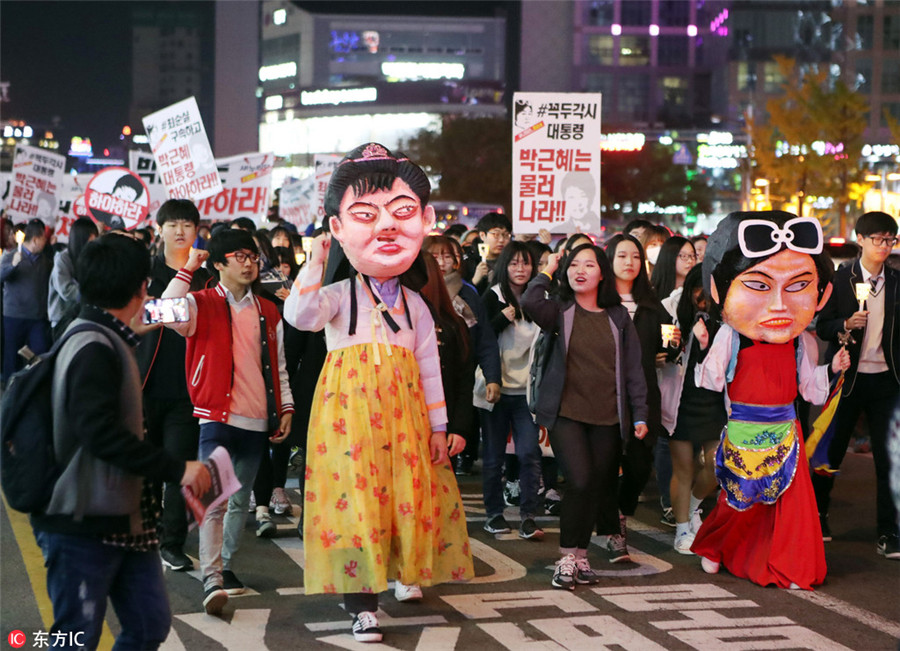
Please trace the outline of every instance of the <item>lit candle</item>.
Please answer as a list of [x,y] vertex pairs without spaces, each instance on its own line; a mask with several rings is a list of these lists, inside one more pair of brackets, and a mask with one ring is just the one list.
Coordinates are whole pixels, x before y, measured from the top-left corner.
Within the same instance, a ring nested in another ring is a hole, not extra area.
[[482,242],[478,244],[478,250],[482,261],[485,262],[487,261],[487,256],[489,252],[489,244]]
[[313,245],[314,239],[313,237],[301,237],[301,243],[303,250],[307,255],[307,256],[311,253]]
[[25,239],[25,235],[24,231],[16,231],[15,237],[18,247],[19,252],[22,253],[23,244]]
[[663,347],[669,347],[669,346],[673,340],[675,332],[675,325],[669,324],[661,324],[661,330]]
[[871,289],[871,285],[866,282],[861,283],[856,283],[855,286],[856,297],[859,303],[859,311],[863,311],[863,304],[867,299],[870,293]]
[[305,253],[301,252],[297,252],[295,256],[295,260],[297,265],[299,266],[303,264],[305,260]]

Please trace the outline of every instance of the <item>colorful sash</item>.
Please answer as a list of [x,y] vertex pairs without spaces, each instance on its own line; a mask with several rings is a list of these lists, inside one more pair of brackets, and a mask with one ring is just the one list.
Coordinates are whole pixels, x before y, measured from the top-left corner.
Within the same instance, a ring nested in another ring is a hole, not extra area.
[[738,510],[744,510],[757,503],[773,504],[790,485],[797,469],[800,447],[794,405],[763,406],[733,403],[731,416],[722,433],[716,460],[716,477],[725,491],[728,504]]

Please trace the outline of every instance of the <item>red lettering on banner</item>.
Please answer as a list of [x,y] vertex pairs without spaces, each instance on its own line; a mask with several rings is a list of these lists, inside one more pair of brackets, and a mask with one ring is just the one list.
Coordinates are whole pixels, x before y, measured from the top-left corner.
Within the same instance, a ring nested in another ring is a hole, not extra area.
[[556,201],[550,200],[520,200],[520,205],[519,216],[521,221],[533,223],[545,222],[550,223],[565,221],[565,200],[560,200]]

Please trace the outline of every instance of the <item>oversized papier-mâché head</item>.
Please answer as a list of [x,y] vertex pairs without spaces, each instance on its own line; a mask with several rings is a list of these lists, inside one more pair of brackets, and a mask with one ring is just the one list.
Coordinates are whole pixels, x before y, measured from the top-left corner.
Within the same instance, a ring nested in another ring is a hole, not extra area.
[[753,340],[771,343],[785,343],[797,337],[811,322],[817,310],[822,308],[830,295],[833,266],[829,255],[825,252],[822,230],[817,218],[801,217],[782,211],[761,211],[757,212],[733,212],[720,222],[710,238],[702,265],[704,287],[721,309],[724,322],[740,333]]
[[336,167],[326,191],[324,206],[330,230],[341,246],[352,267],[363,274],[381,280],[400,275],[407,271],[416,259],[425,236],[435,224],[434,210],[427,204],[430,193],[430,184],[424,171],[402,154],[394,153],[378,143],[366,143],[349,152]]

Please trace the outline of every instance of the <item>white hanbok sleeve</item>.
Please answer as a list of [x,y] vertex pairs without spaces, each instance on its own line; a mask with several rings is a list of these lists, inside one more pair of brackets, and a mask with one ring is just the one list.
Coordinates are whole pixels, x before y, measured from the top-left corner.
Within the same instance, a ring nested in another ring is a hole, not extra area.
[[704,360],[695,366],[695,386],[714,391],[722,391],[726,388],[728,365],[732,355],[733,335],[733,328],[723,324],[716,335]]

